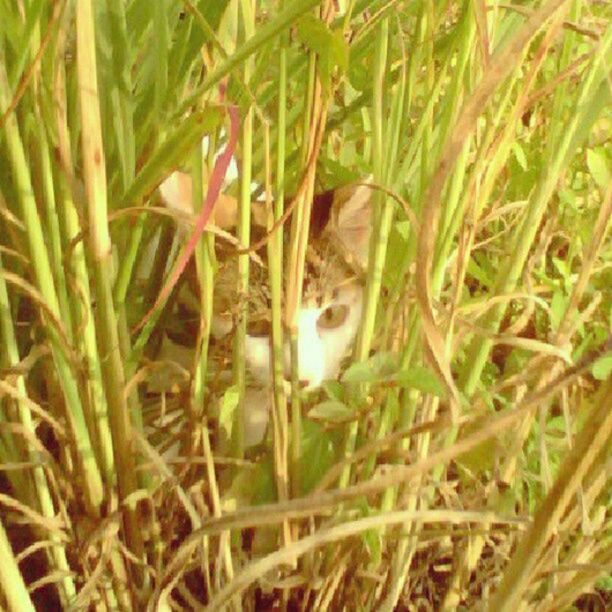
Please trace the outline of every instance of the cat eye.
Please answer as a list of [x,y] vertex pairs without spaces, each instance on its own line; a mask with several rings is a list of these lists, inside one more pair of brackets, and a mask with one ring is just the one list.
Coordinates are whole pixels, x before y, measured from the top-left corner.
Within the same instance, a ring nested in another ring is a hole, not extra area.
[[338,327],[346,321],[349,313],[349,306],[342,304],[329,306],[322,312],[317,321],[317,327],[324,329],[333,329]]

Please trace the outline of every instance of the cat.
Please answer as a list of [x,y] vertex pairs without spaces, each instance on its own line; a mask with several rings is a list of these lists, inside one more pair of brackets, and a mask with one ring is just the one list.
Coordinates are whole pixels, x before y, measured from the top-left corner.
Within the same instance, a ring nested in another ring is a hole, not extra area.
[[[327,380],[337,379],[344,359],[354,342],[361,320],[363,300],[363,279],[367,266],[371,224],[371,187],[365,182],[345,186],[319,194],[314,197],[305,271],[302,303],[297,315],[298,380],[305,393],[316,390]],[[269,389],[271,385],[271,352],[270,321],[267,291],[267,271],[261,262],[252,264],[248,302],[248,323],[245,344],[245,361],[251,380],[246,399],[247,422],[245,426],[247,446],[257,443],[265,432],[269,402]],[[211,334],[218,343],[231,337],[236,319],[236,257],[223,257],[223,250],[218,253],[219,269],[215,279],[213,317]],[[175,170],[161,185],[159,191],[164,204],[174,210],[191,213],[192,192],[190,175]],[[222,231],[229,232],[236,225],[237,201],[224,194],[216,204],[212,222]],[[254,234],[265,235],[265,211],[263,202],[252,202],[252,225]],[[290,371],[290,350],[285,338],[284,357],[284,385],[289,389]]]

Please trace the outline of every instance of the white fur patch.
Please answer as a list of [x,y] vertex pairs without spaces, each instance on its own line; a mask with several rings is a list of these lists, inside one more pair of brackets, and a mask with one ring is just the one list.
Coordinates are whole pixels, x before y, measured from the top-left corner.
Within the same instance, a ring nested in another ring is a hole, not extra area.
[[[342,360],[355,338],[361,317],[362,305],[362,288],[355,283],[339,289],[337,297],[319,307],[303,306],[298,316],[298,379],[303,382],[305,390],[313,390],[321,386],[324,381],[337,378]],[[257,337],[247,335],[245,347],[247,364],[251,373],[261,384],[266,385],[271,382],[271,345],[269,336]],[[320,316],[329,306],[348,306],[348,313],[345,320],[338,326],[330,329],[322,327],[318,323]],[[290,369],[290,355],[288,342],[284,346],[285,376],[289,379]]]

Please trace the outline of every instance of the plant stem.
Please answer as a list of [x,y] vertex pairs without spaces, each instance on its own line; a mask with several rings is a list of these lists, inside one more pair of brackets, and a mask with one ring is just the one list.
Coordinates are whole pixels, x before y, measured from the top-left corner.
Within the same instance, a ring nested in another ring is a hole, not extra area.
[[[97,65],[95,51],[95,33],[92,0],[78,0],[76,17],[77,33],[77,62],[81,116],[82,152],[89,224],[89,243],[94,274],[95,292],[98,303],[97,314],[98,345],[110,420],[119,497],[121,502],[137,489],[137,483],[134,457],[131,444],[131,425],[125,390],[125,377],[111,287],[112,271],[112,259],[110,235],[108,230],[106,172],[101,130],[97,77]],[[134,508],[128,507],[125,514],[125,526],[128,545],[140,560],[143,553],[142,539]]]
[[[44,235],[34,196],[30,174],[15,115],[11,114],[5,121],[5,135],[15,183],[18,192],[29,245],[31,262],[34,269],[37,285],[51,313],[58,320],[62,319],[48,254],[45,247]],[[73,429],[76,442],[78,459],[85,487],[85,499],[91,512],[98,512],[103,496],[102,483],[86,424],[77,381],[59,335],[52,323],[46,322],[45,327],[50,340],[54,360],[65,400],[68,419]],[[9,92],[4,60],[0,56],[0,108],[5,109],[9,103]]]

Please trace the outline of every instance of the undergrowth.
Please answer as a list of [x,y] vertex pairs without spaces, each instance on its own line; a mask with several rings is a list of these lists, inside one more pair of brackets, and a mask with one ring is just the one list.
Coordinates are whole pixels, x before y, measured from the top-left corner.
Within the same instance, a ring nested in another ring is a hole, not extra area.
[[[612,209],[610,145],[610,3],[554,0],[513,4],[482,1],[366,0],[155,0],[0,0],[0,605],[19,612],[36,609],[302,609],[306,610],[605,609],[612,606],[609,455],[612,427],[612,250],[608,234]],[[225,343],[210,338],[215,282],[224,259],[238,257],[236,296],[269,287],[277,373],[283,370],[281,334],[295,347],[294,317],[301,300],[305,250],[314,194],[361,181],[372,186],[373,223],[362,325],[341,378],[308,395],[274,380],[267,438],[254,449],[245,444],[244,415],[250,380],[243,356],[248,312],[242,299],[234,305],[235,332]],[[191,255],[186,245],[213,199],[213,184],[225,174],[223,195],[237,199],[238,223],[230,235],[208,225]],[[192,174],[193,212],[165,208],[157,188],[176,168]],[[251,234],[251,199],[264,201],[268,233]],[[237,178],[214,162],[231,152],[236,128]],[[164,451],[179,444],[172,461]]]

